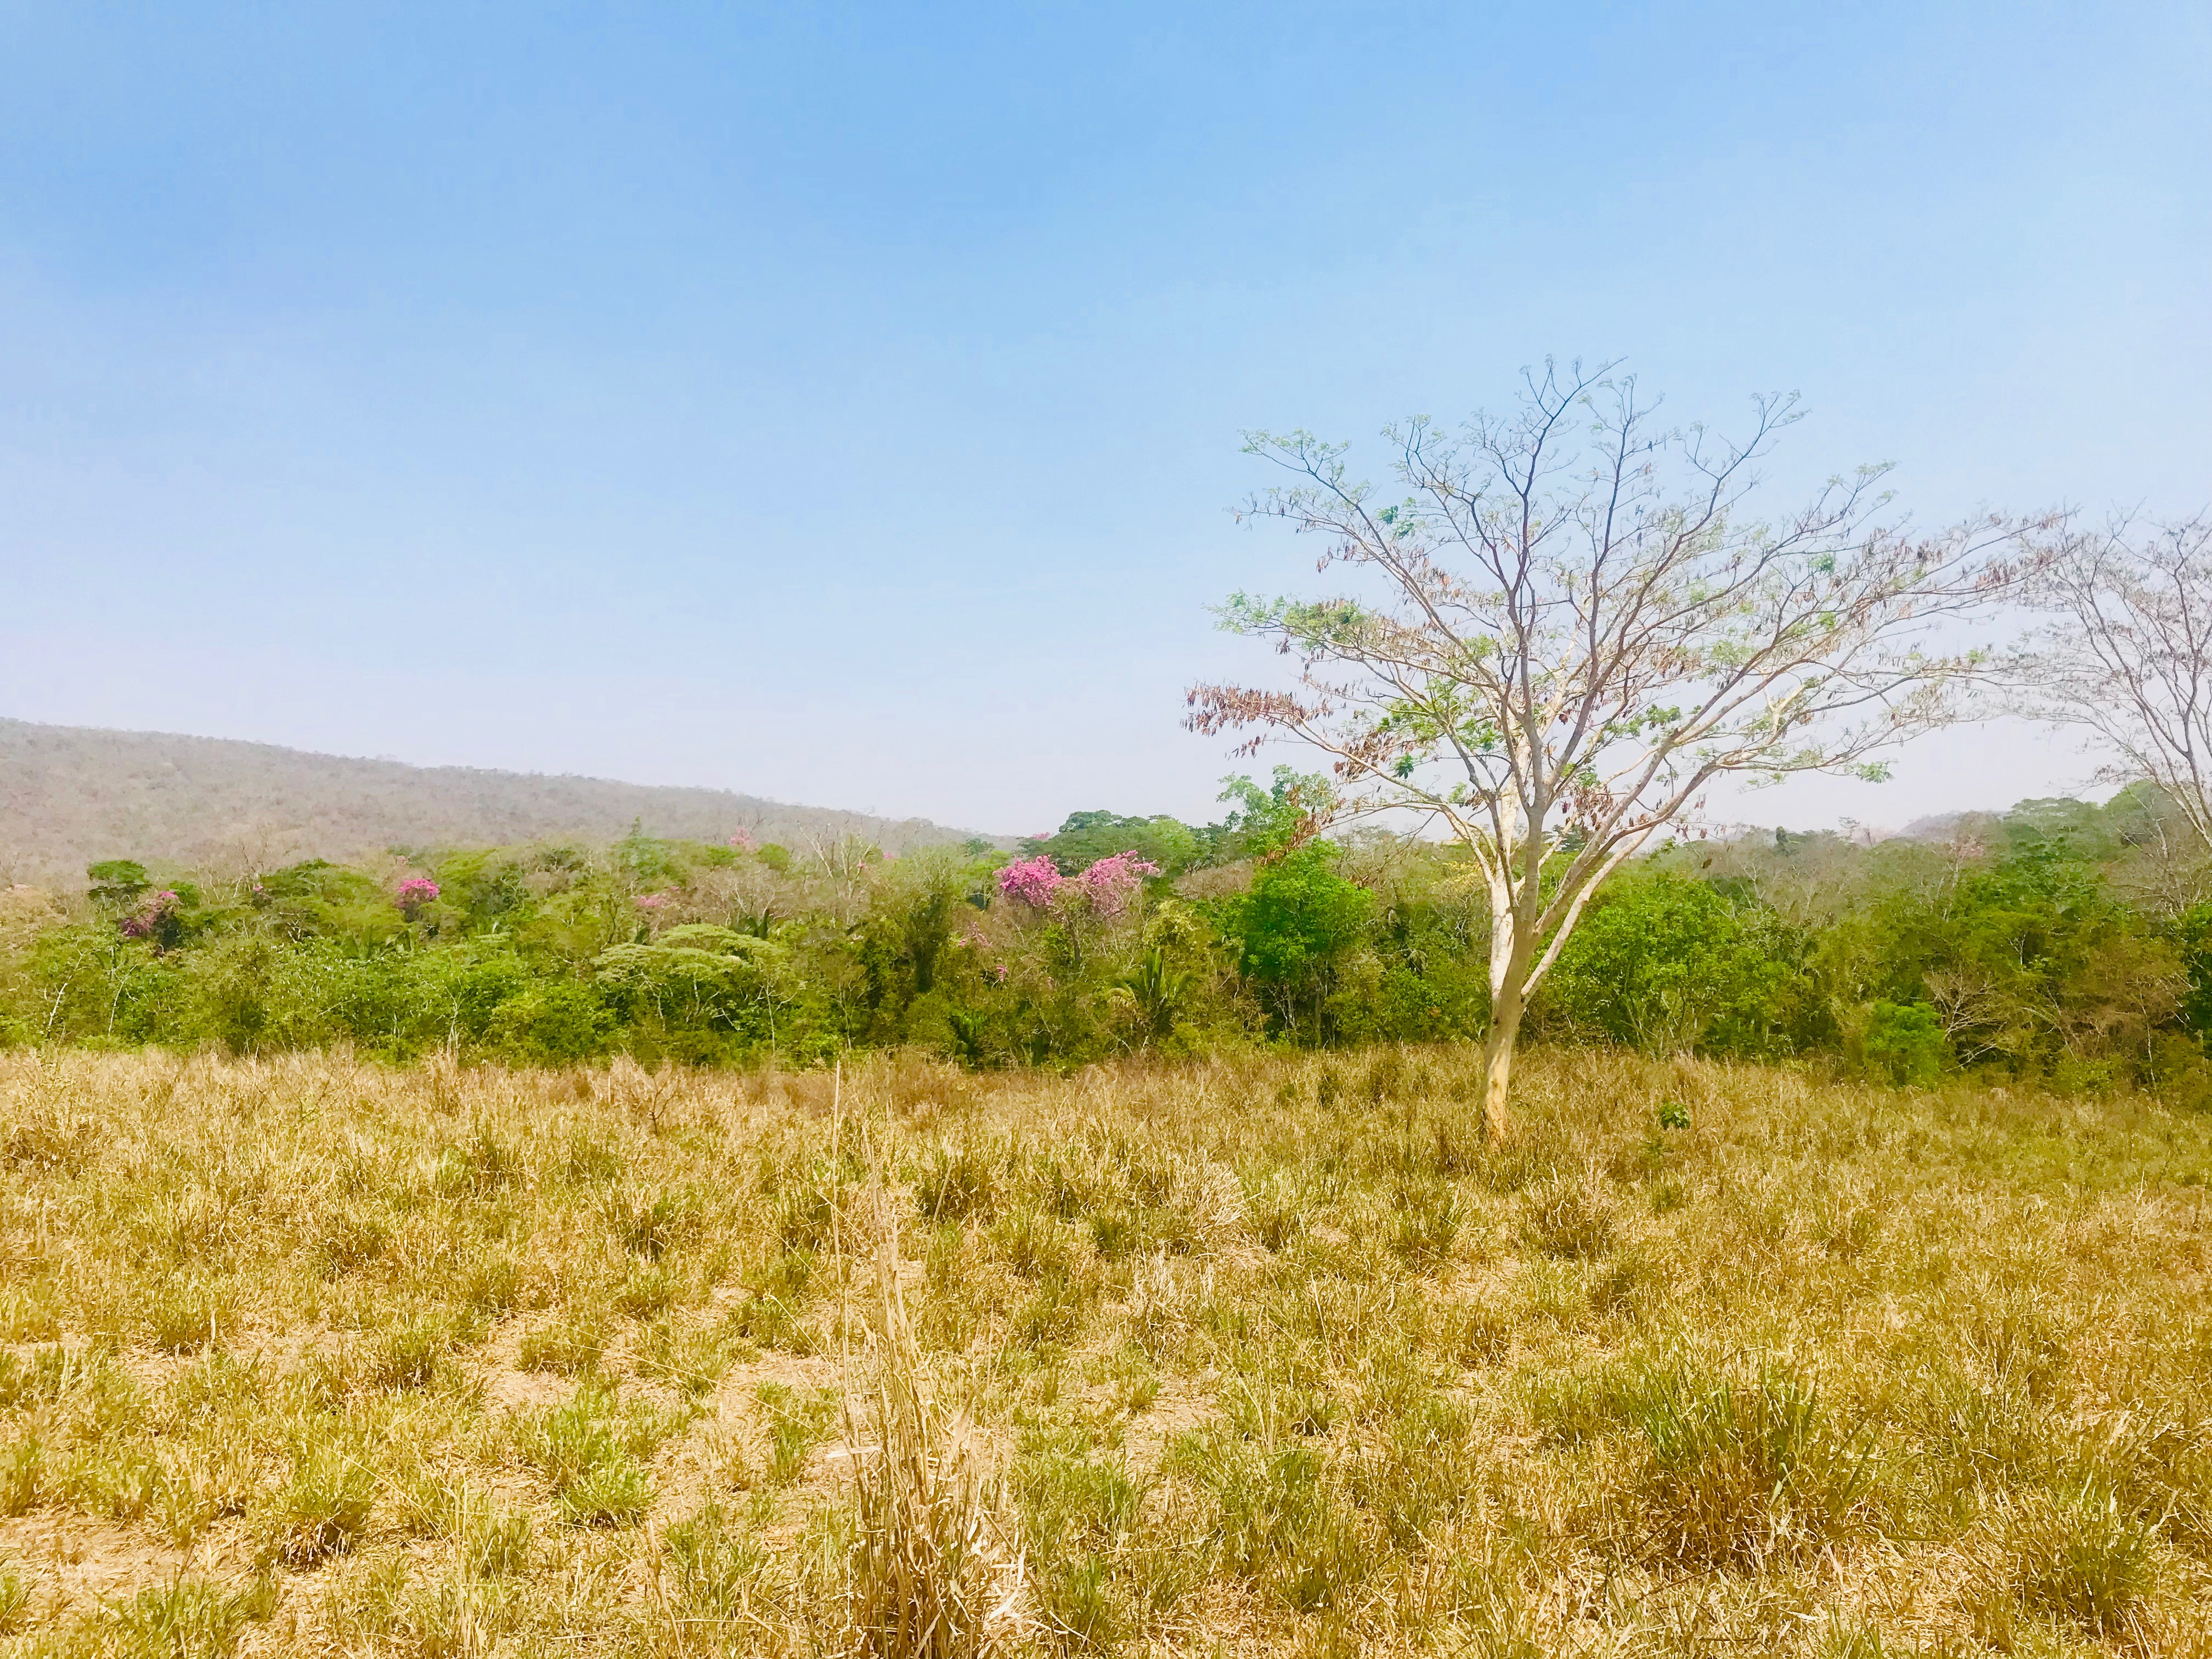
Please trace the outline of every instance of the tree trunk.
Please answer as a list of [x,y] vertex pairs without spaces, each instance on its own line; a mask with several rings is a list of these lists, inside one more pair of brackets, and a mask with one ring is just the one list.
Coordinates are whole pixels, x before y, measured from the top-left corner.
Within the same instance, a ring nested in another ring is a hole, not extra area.
[[1487,1138],[1493,1146],[1502,1144],[1510,1129],[1508,1095],[1511,1067],[1524,1001],[1520,975],[1509,975],[1506,984],[1494,996],[1485,1060],[1486,1079],[1483,1116]]
[[1525,1006],[1528,976],[1534,961],[1533,917],[1522,915],[1510,889],[1500,884],[1493,887],[1489,961],[1490,1021],[1485,1054],[1486,1084],[1483,1115],[1487,1140],[1494,1147],[1502,1144],[1511,1129],[1508,1096],[1514,1048]]

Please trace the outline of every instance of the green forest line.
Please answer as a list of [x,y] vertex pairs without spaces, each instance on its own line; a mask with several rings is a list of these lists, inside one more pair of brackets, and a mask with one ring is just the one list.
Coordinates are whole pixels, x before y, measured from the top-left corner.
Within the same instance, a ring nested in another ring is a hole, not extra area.
[[[643,1062],[814,1065],[851,1048],[918,1045],[972,1066],[1071,1066],[1135,1050],[1182,1056],[1264,1044],[1308,1047],[1479,1037],[1486,1024],[1488,895],[1463,851],[1379,830],[1331,841],[1309,836],[1321,781],[1280,770],[1268,787],[1232,780],[1226,819],[1206,826],[1089,811],[1012,854],[978,842],[890,858],[852,839],[810,849],[629,836],[607,847],[540,843],[215,876],[101,862],[82,894],[0,893],[0,1042],[268,1051],[341,1046],[395,1060],[448,1048],[469,1058],[561,1063],[626,1053]],[[2170,1098],[2212,1101],[2212,914],[2203,856],[2147,785],[2099,805],[2059,799],[1960,822],[1948,839],[1875,841],[1784,831],[1672,843],[1625,871],[1599,895],[1536,999],[1538,1036],[1765,1060],[1807,1056],[1899,1083],[1965,1069],[2064,1090],[2147,1086]]]

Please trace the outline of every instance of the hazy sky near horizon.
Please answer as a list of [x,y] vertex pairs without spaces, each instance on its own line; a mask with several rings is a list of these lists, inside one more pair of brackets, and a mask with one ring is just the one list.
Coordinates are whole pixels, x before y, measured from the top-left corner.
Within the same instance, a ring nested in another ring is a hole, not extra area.
[[[1025,833],[1083,807],[1212,817],[1223,746],[1179,729],[1187,683],[1275,666],[1212,629],[1206,607],[1231,590],[1310,587],[1311,546],[1233,525],[1224,509],[1265,479],[1239,430],[1298,426],[1352,440],[1379,474],[1384,422],[1503,405],[1531,361],[1620,356],[1684,419],[1740,422],[1754,392],[1799,390],[1812,411],[1770,468],[1775,511],[1827,472],[1881,459],[1923,524],[1980,505],[2192,511],[2212,493],[2212,9],[2175,4],[914,7],[83,6],[0,3],[0,715],[254,738],[328,751],[695,784]],[[2081,786],[2095,763],[2045,736],[1995,725],[1907,749],[1890,784],[1796,783],[1723,814],[1793,824],[1884,823]]]

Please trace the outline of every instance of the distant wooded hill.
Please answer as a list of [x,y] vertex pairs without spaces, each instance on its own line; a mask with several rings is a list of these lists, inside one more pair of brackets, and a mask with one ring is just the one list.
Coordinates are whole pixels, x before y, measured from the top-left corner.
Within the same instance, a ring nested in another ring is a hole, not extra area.
[[740,831],[796,848],[857,834],[895,854],[919,845],[968,840],[972,833],[931,823],[798,805],[723,791],[345,757],[236,740],[52,726],[0,719],[0,884],[79,882],[88,862],[122,857],[216,870],[229,866],[269,868],[313,856],[346,861],[392,848],[429,848],[512,843],[558,836],[609,841],[639,823],[647,833],[671,838],[720,840]]

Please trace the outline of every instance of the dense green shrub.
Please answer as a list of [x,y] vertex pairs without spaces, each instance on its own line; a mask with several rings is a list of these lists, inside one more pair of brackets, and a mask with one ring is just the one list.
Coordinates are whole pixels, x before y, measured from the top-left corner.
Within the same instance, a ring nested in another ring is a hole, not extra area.
[[1711,885],[1663,868],[1625,872],[1597,899],[1559,957],[1542,991],[1547,1023],[1567,1035],[1600,1038],[1656,1053],[1698,1050],[1751,1056],[1765,1055],[1789,1046],[1778,1026],[1793,975],[1778,920],[1761,906],[1731,902]]
[[1862,1041],[1863,1053],[1869,1070],[1876,1076],[1894,1083],[1933,1084],[1949,1055],[1936,1011],[1923,1004],[1899,1005],[1879,1000],[1872,1005]]
[[[1378,831],[1324,840],[1328,786],[1280,769],[1267,785],[1233,779],[1218,825],[1083,811],[1012,856],[986,843],[927,848],[895,860],[851,840],[811,850],[665,841],[635,831],[605,848],[550,843],[396,857],[379,869],[312,861],[218,883],[117,859],[93,866],[81,896],[10,893],[0,918],[0,1041],[261,1051],[338,1045],[396,1060],[435,1049],[536,1063],[629,1053],[645,1062],[814,1064],[852,1047],[919,1045],[970,1065],[1074,1065],[1124,1051],[1198,1055],[1255,1042],[1320,1045],[1479,1037],[1487,1019],[1487,889],[1460,851]],[[2134,790],[2106,806],[2034,800],[2004,817],[1961,821],[1949,838],[1866,843],[1792,832],[1663,848],[1602,890],[1541,988],[1530,1018],[1542,1036],[1731,1056],[1828,1055],[1890,1081],[1929,1084],[1948,1069],[1992,1070],[2076,1091],[2148,1082],[2178,1098],[2212,1099],[2212,912],[2203,866],[2150,794]]]
[[1281,1031],[1326,1040],[1338,1023],[1332,1005],[1342,971],[1365,939],[1375,907],[1375,895],[1337,872],[1343,850],[1332,843],[1317,842],[1282,853],[1256,869],[1248,890],[1223,908],[1223,918],[1243,975],[1258,992],[1274,1026]]

